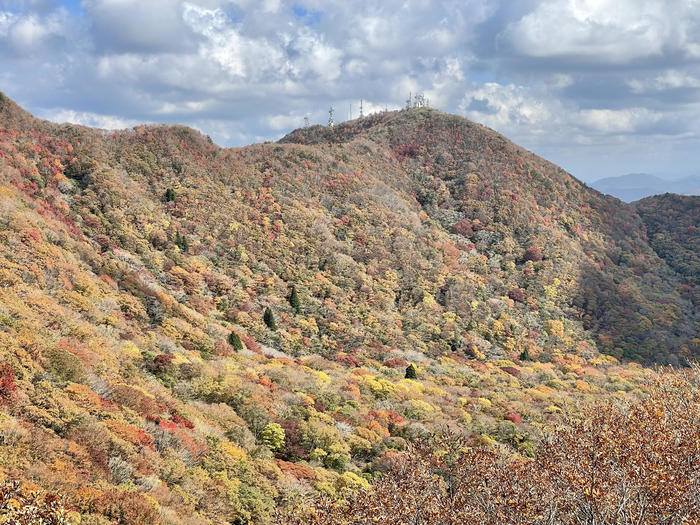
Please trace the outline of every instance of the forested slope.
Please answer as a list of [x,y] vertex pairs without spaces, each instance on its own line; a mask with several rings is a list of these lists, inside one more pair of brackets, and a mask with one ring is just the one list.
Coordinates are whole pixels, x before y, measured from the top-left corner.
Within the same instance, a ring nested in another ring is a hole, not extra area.
[[541,431],[585,401],[640,397],[654,372],[627,361],[683,363],[698,355],[697,326],[687,282],[651,248],[642,219],[633,208],[589,189],[562,170],[475,123],[427,109],[380,114],[330,128],[314,127],[294,132],[280,142],[223,150],[192,129],[176,126],[145,126],[114,132],[40,122],[3,96],[0,100],[0,466],[2,477],[61,495],[66,508],[85,523],[240,523],[264,521],[276,503],[309,490],[335,497],[367,485],[406,444],[445,426],[486,448],[497,442],[526,457],[535,453]]

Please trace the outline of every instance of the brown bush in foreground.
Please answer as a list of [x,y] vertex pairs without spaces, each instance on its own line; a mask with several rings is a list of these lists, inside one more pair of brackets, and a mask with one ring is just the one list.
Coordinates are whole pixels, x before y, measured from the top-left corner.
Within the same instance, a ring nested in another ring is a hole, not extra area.
[[63,507],[58,497],[52,494],[42,494],[38,491],[33,491],[21,486],[18,481],[4,481],[0,486],[0,523],[15,525],[68,525],[71,521],[67,518],[68,513]]
[[662,375],[650,388],[650,395],[637,403],[624,405],[603,404],[593,407],[583,419],[569,421],[546,436],[533,460],[495,449],[470,448],[464,438],[445,435],[428,444],[418,444],[397,459],[391,468],[370,490],[358,492],[339,502],[321,499],[296,506],[278,514],[276,524],[353,524],[358,523],[405,524],[471,524],[494,523],[512,525],[537,524],[607,525],[646,524],[700,524],[700,373],[696,371]]

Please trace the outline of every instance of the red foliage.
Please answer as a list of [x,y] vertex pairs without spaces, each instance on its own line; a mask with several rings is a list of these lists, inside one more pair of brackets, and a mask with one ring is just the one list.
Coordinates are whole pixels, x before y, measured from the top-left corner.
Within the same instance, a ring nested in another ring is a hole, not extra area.
[[146,418],[147,420],[152,422],[157,425],[161,428],[170,432],[175,432],[178,428],[176,424],[172,421],[167,421],[159,416],[147,415]]
[[503,366],[505,367],[501,367],[501,370],[515,377],[520,377],[521,373],[520,370],[514,367],[508,366]]
[[383,365],[386,367],[393,368],[405,368],[408,366],[408,362],[405,359],[401,358],[394,358],[384,361]]
[[290,475],[300,480],[316,480],[316,474],[313,469],[304,465],[288,462],[278,459],[274,460],[282,472]]
[[404,144],[398,146],[395,150],[396,155],[402,158],[409,157],[413,158],[417,156],[420,150],[421,144],[415,143],[410,143]]
[[470,237],[474,232],[471,221],[467,219],[463,219],[454,225],[453,229],[454,233],[467,237]]
[[537,262],[542,261],[543,257],[541,248],[537,246],[531,246],[526,249],[523,259],[526,261],[530,261]]
[[262,354],[262,349],[258,343],[250,336],[242,336],[241,338],[246,348],[258,354]]
[[99,245],[103,252],[111,247],[112,243],[111,239],[107,236],[103,234],[99,234],[95,236],[93,240]]
[[194,429],[194,424],[191,420],[187,419],[182,416],[177,412],[173,412],[170,418],[171,422],[181,427],[189,429]]
[[522,289],[518,288],[514,288],[508,291],[508,297],[514,301],[522,303],[525,301],[525,295]]
[[357,368],[362,365],[361,361],[355,356],[343,352],[336,354],[333,358],[335,361],[345,365]]
[[39,233],[35,230],[26,230],[23,234],[24,239],[27,240],[31,239],[33,241],[39,241],[40,237]]
[[520,415],[516,413],[510,413],[505,416],[505,419],[512,422],[517,424],[522,422],[522,419]]
[[277,385],[274,383],[272,381],[267,375],[261,375],[258,381],[259,384],[267,388],[271,391],[273,392],[277,390]]
[[145,523],[160,523],[160,516],[154,505],[145,499],[144,495],[134,492],[105,492],[100,499],[95,502],[96,511],[114,520],[114,523],[118,523],[126,525],[141,525]]
[[8,402],[13,398],[16,390],[16,386],[14,370],[9,364],[5,363],[0,366],[0,402]]
[[140,428],[113,420],[108,420],[105,424],[111,431],[123,439],[133,444],[144,446],[151,449],[154,449],[154,441],[151,435],[144,430]]

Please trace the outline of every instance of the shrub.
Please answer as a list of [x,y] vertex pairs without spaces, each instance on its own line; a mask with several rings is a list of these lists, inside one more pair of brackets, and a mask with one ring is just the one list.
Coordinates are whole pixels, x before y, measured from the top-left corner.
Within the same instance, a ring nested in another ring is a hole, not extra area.
[[277,423],[270,422],[264,427],[261,433],[261,442],[271,450],[276,451],[280,450],[284,447],[285,439],[285,430]]
[[453,230],[455,233],[461,235],[465,237],[470,237],[474,234],[471,221],[467,219],[462,219],[454,225]]
[[131,479],[133,469],[131,465],[118,456],[110,457],[108,464],[112,478],[116,484],[121,484]]
[[517,424],[522,422],[522,419],[520,415],[516,413],[510,413],[505,416],[505,419],[512,422]]
[[153,360],[152,364],[154,373],[157,374],[166,374],[171,368],[175,357],[170,354],[158,354]]
[[385,361],[384,360],[383,366],[390,368],[405,368],[409,364],[405,359],[401,358],[392,358]]
[[501,367],[501,370],[505,372],[514,377],[519,378],[521,374],[520,370],[514,367],[510,366],[503,366],[505,367]]
[[0,402],[7,402],[11,400],[15,394],[16,388],[15,373],[13,368],[9,364],[5,363],[0,366]]
[[527,248],[525,252],[523,257],[524,261],[528,261],[537,262],[542,261],[543,257],[541,248],[533,245]]
[[[314,510],[314,523],[337,525],[348,523],[439,523],[447,525],[486,523],[510,525],[536,525],[544,522],[571,525],[578,523],[620,523],[632,520],[636,523],[697,523],[700,518],[700,503],[697,497],[697,488],[700,481],[700,444],[697,439],[700,416],[700,376],[682,373],[665,375],[649,387],[650,395],[635,402],[619,404],[599,403],[582,418],[573,419],[551,430],[537,449],[512,423],[514,413],[495,429],[499,439],[517,447],[522,454],[513,454],[496,447],[474,447],[468,437],[447,434],[409,445],[407,453],[394,455],[384,468],[385,474],[370,488],[351,494],[341,503],[320,499],[308,502]],[[298,506],[288,514],[280,514],[274,524],[307,524]]]
[[47,350],[46,355],[48,362],[47,367],[50,372],[59,379],[66,382],[84,382],[86,376],[86,372],[83,363],[73,354],[63,349],[57,348]]
[[35,525],[39,524],[56,525],[67,525],[73,521],[68,518],[68,513],[61,503],[61,498],[54,494],[49,494],[31,490],[25,490],[18,481],[4,481],[0,486],[0,513],[2,522],[15,525]]
[[514,301],[522,303],[525,301],[525,295],[522,289],[518,288],[514,288],[508,291],[508,297]]

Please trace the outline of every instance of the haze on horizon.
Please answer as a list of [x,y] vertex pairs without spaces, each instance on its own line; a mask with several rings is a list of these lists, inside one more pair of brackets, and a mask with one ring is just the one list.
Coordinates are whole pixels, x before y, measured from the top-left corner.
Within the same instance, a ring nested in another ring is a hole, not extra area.
[[402,107],[409,93],[423,93],[437,109],[465,116],[490,127],[561,166],[584,181],[637,172],[676,177],[697,173],[700,156],[700,5],[697,0],[487,0],[348,2],[336,0],[187,0],[0,0],[0,90],[43,119],[117,129],[145,122],[168,122],[192,125],[226,147],[276,139],[302,124],[306,115],[312,123],[327,123],[329,106],[335,106],[337,121],[358,115],[360,98],[365,112]]

